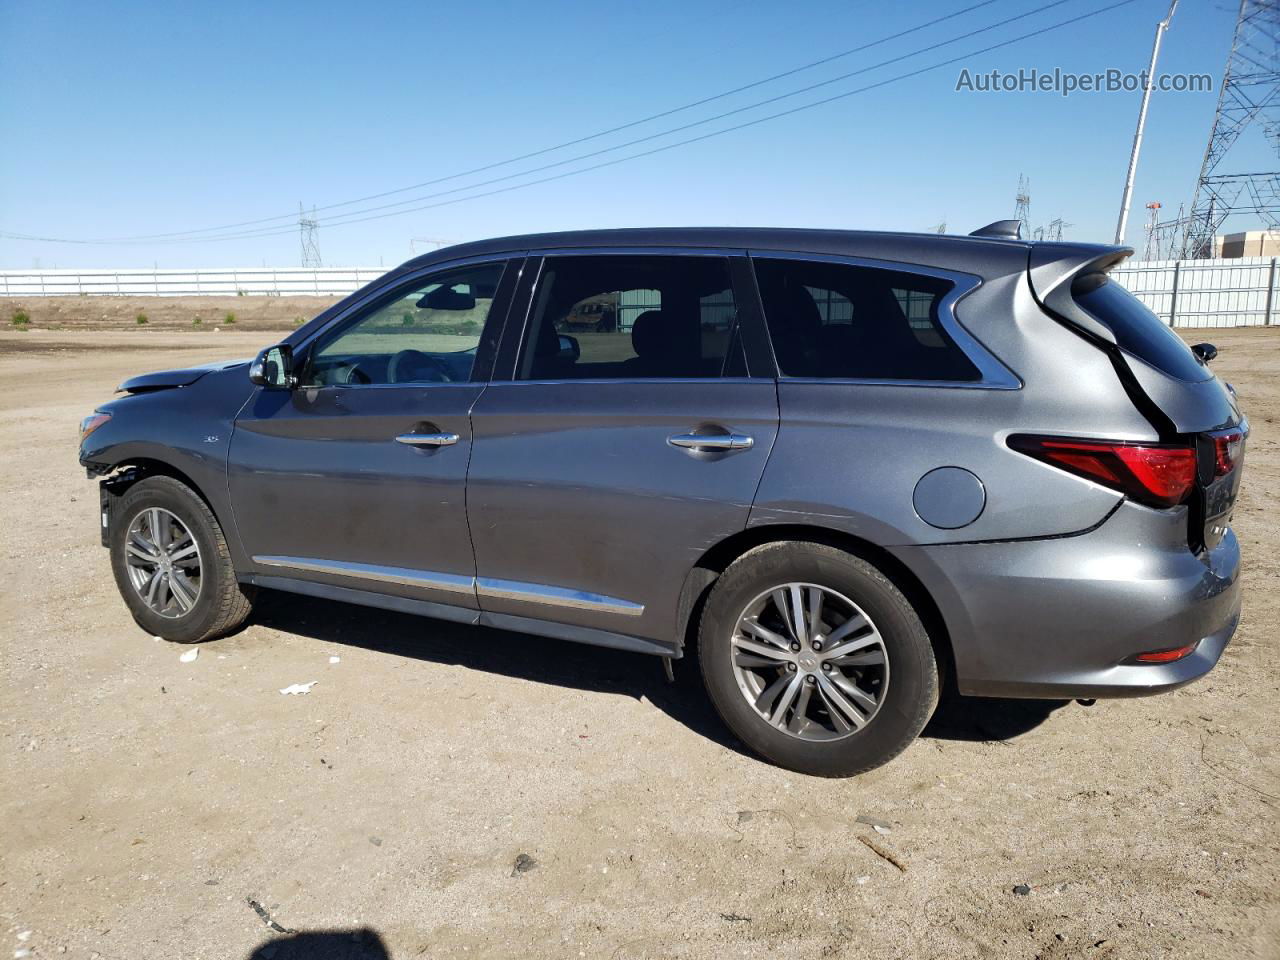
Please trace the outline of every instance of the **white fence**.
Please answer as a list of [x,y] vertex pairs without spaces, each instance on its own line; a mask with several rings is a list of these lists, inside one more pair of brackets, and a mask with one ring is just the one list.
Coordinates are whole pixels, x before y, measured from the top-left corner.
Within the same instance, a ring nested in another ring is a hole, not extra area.
[[1177,327],[1231,327],[1269,325],[1277,320],[1276,312],[1280,310],[1280,299],[1276,298],[1277,258],[1251,257],[1226,259],[1130,262],[1112,271],[1112,276],[1132,292],[1167,323]]
[[[169,296],[304,295],[341,296],[350,293],[384,273],[383,268],[330,267],[312,268],[282,267],[181,270],[60,270],[0,271],[0,296],[123,295]],[[1276,296],[1277,258],[1255,258],[1129,262],[1113,271],[1112,276],[1139,297],[1166,322],[1178,327],[1223,327],[1270,325],[1280,310],[1280,299]]]
[[348,294],[385,273],[385,268],[361,267],[276,267],[183,270],[131,269],[0,271],[0,296],[124,295],[133,296],[216,296],[258,295],[292,296],[301,295],[341,296]]

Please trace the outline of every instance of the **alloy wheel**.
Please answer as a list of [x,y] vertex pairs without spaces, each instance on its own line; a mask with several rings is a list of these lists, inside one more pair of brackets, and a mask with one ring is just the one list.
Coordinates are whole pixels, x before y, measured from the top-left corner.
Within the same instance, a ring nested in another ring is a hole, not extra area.
[[137,514],[130,523],[125,540],[126,562],[130,582],[148,608],[162,617],[177,618],[184,616],[193,608],[200,594],[201,584],[201,558],[199,546],[188,527],[173,513],[161,507],[148,507]]
[[889,681],[889,655],[879,631],[864,611],[842,594],[818,584],[792,582],[769,589],[750,602],[737,619],[731,643],[733,669],[740,691],[758,715],[781,732],[807,741],[830,741],[853,735],[868,725],[882,705]]

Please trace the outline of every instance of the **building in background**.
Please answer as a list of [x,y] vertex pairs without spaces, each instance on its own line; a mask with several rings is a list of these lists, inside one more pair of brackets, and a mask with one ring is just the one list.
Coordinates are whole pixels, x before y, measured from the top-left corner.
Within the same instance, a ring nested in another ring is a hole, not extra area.
[[1265,257],[1280,256],[1280,235],[1273,231],[1257,230],[1237,233],[1215,236],[1213,258]]

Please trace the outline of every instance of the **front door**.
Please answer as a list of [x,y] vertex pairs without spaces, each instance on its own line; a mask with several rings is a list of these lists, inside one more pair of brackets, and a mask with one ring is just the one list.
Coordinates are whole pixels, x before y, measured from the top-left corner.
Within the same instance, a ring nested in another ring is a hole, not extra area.
[[261,583],[281,578],[376,591],[475,610],[474,563],[466,516],[465,480],[472,444],[469,411],[484,389],[495,326],[502,322],[517,268],[501,262],[480,262],[429,270],[372,297],[298,349],[299,383],[293,390],[259,389],[238,417],[230,448],[229,482],[238,533]]
[[[691,253],[680,255],[629,254],[547,255],[532,293],[522,344],[508,371],[501,370],[473,409],[474,446],[468,484],[468,503],[477,562],[479,604],[488,622],[519,627],[527,619],[557,621],[615,634],[622,646],[630,636],[671,644],[676,628],[676,608],[685,576],[706,549],[743,528],[779,425],[773,376],[749,377],[742,330],[728,256]],[[513,315],[507,331],[521,330]]]

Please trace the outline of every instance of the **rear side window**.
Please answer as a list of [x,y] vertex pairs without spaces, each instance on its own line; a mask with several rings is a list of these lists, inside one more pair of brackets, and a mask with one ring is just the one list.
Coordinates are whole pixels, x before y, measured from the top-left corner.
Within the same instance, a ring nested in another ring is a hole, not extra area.
[[1199,362],[1186,344],[1146,306],[1125,288],[1101,274],[1093,273],[1077,279],[1073,285],[1073,296],[1081,307],[1113,331],[1120,348],[1169,375],[1185,381],[1200,381],[1209,379],[1212,375],[1208,368]]
[[770,334],[781,373],[787,377],[945,381],[974,381],[981,378],[977,368],[950,338],[938,320],[939,303],[953,287],[948,280],[906,272],[842,264],[778,259],[756,258],[754,264]]
[[535,292],[530,326],[516,378],[524,380],[585,379],[715,378],[743,374],[742,348],[736,336],[736,313],[727,260],[719,256],[548,256]]

